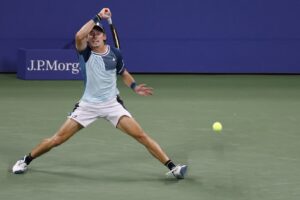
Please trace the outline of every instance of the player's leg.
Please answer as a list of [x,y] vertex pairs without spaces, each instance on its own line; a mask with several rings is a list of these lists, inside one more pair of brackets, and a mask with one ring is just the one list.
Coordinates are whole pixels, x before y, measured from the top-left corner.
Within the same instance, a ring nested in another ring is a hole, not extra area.
[[32,150],[31,153],[32,158],[36,158],[49,151],[54,147],[55,147],[65,142],[77,132],[81,129],[82,129],[82,125],[70,118],[65,121],[65,122],[61,127],[52,137],[44,139],[41,143]]
[[187,166],[185,165],[179,165],[175,166],[174,164],[169,158],[156,141],[152,139],[149,135],[145,133],[138,123],[132,118],[127,116],[122,116],[119,120],[117,127],[118,128],[124,132],[131,136],[146,147],[149,152],[163,164],[169,168],[170,170],[170,174],[173,174],[176,178],[180,179],[184,178],[185,172],[186,174]]
[[118,128],[124,132],[131,136],[146,147],[149,152],[162,163],[165,164],[169,159],[168,157],[158,144],[158,143],[151,138],[144,132],[140,126],[133,118],[126,116],[122,116],[119,121],[117,128]]
[[17,161],[15,165],[13,166],[12,171],[14,173],[18,174],[23,173],[27,170],[27,166],[29,165],[32,160],[40,156],[49,151],[53,148],[65,142],[66,141],[82,128],[82,125],[70,118],[65,121],[65,122],[61,127],[52,137],[44,139],[41,143],[34,148],[29,155],[26,156],[25,155],[23,159]]

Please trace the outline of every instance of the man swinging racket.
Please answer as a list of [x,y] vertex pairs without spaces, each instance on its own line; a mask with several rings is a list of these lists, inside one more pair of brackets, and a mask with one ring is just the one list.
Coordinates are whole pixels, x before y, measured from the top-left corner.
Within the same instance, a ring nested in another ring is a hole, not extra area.
[[178,179],[183,179],[187,170],[187,165],[175,165],[161,148],[158,143],[151,138],[140,126],[136,120],[132,116],[125,108],[122,101],[119,96],[119,92],[117,88],[117,75],[121,76],[124,84],[131,88],[137,95],[146,96],[152,95],[153,89],[143,84],[136,84],[134,79],[124,66],[123,59],[119,49],[109,46],[106,42],[107,36],[103,27],[100,23],[101,19],[110,19],[111,13],[108,8],[104,8],[92,19],[87,22],[76,34],[76,47],[79,57],[80,66],[83,73],[85,88],[83,95],[68,118],[58,131],[51,137],[45,139],[20,160],[16,162],[12,169],[12,173],[19,174],[24,173],[29,165],[33,160],[65,142],[81,129],[86,127],[99,118],[103,118],[111,122],[111,124],[135,139],[140,143],[158,160],[170,170],[167,174],[172,174]]

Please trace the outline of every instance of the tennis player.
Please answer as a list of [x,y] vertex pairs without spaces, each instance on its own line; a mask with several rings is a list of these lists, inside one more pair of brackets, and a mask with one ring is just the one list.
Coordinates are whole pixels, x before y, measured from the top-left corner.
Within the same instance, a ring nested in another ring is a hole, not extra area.
[[99,118],[103,118],[109,121],[116,127],[123,132],[131,136],[144,146],[152,155],[170,170],[167,174],[172,174],[179,179],[183,179],[187,169],[187,165],[175,165],[161,148],[158,143],[151,138],[141,127],[124,106],[122,101],[119,96],[119,92],[116,83],[118,74],[122,78],[123,82],[137,94],[143,96],[148,96],[153,94],[153,89],[143,84],[137,84],[131,74],[126,70],[122,56],[119,50],[106,44],[107,35],[100,22],[102,18],[107,20],[107,16],[111,16],[110,10],[106,8],[100,11],[95,17],[82,26],[76,35],[76,47],[79,57],[80,66],[83,73],[84,79],[85,89],[79,103],[77,103],[72,113],[61,127],[52,137],[44,139],[40,144],[33,148],[31,152],[16,162],[11,171],[16,174],[21,174],[26,171],[31,161],[51,150],[53,148],[65,142],[81,129],[86,127]]

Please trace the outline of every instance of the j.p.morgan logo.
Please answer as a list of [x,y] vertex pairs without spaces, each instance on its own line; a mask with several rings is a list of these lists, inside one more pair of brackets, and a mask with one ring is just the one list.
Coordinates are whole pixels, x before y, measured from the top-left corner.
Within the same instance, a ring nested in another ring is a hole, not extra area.
[[46,60],[30,60],[30,66],[28,67],[27,68],[28,71],[69,71],[73,74],[77,74],[80,72],[79,63],[72,63],[58,62],[58,60],[52,60],[54,61]]

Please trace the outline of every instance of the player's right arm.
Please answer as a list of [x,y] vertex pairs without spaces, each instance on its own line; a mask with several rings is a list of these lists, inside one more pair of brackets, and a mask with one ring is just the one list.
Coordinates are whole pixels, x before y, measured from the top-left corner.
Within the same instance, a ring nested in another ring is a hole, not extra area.
[[88,35],[93,28],[95,24],[96,23],[92,20],[89,20],[86,24],[82,26],[80,30],[76,33],[75,39],[76,45],[76,49],[79,51],[83,51],[87,46],[87,39]]
[[95,18],[90,20],[85,24],[84,24],[81,28],[76,34],[75,39],[76,45],[76,49],[79,51],[83,51],[87,46],[87,39],[88,35],[91,31],[95,25],[95,24],[98,19],[99,23],[101,19],[104,18],[108,19],[107,12],[108,14],[108,11],[111,16],[110,11],[108,8],[103,8],[95,17]]

